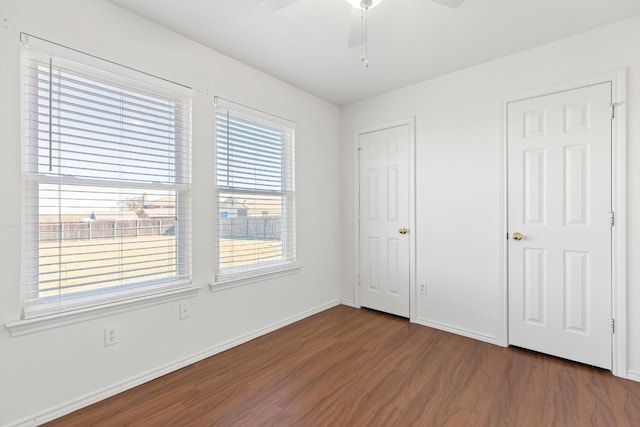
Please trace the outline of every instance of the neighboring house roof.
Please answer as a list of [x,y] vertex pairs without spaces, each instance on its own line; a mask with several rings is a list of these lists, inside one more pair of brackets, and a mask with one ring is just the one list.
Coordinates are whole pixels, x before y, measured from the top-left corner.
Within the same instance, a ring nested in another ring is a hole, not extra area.
[[222,202],[220,206],[220,210],[239,209],[249,209],[249,207],[245,204],[232,197],[229,197]]
[[240,201],[238,199],[231,197],[226,198],[220,205],[220,211],[225,211],[243,209],[247,209],[249,216],[264,215],[281,215],[282,210],[280,201],[278,197],[263,196],[252,199]]

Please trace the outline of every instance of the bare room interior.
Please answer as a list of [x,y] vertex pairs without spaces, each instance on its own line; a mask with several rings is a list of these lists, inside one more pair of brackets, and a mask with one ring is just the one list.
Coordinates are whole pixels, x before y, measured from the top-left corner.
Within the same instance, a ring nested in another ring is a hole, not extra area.
[[0,126],[2,130],[0,291],[0,426],[172,425],[269,426],[632,426],[640,424],[640,175],[635,165],[640,163],[640,2],[636,0],[186,0],[0,0]]

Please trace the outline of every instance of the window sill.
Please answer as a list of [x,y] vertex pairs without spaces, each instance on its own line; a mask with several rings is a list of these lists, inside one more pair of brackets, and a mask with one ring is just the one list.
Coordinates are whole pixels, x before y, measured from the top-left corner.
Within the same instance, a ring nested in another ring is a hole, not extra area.
[[5,326],[13,337],[34,333],[67,325],[78,323],[119,313],[152,306],[195,296],[199,292],[200,287],[191,286],[184,288],[178,289],[158,294],[145,296],[117,302],[50,315],[23,320],[18,320],[7,322]]
[[298,264],[291,264],[274,271],[270,271],[249,276],[227,279],[221,278],[213,282],[209,283],[209,285],[211,292],[216,292],[267,280],[285,276],[295,274],[303,267]]

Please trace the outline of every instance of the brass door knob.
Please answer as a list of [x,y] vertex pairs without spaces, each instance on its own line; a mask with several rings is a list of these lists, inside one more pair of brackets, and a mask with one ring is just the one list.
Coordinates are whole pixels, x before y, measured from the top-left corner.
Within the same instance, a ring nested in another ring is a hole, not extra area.
[[400,234],[406,234],[408,233],[408,229],[403,227],[404,228],[400,228],[399,231]]
[[514,233],[513,234],[513,239],[517,241],[519,241],[523,239],[523,235],[521,233],[517,232],[516,232]]

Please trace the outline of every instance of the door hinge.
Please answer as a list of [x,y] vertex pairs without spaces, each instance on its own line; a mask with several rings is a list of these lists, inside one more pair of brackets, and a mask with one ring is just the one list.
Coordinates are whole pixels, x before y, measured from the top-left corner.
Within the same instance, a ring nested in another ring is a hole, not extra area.
[[615,332],[615,321],[614,319],[610,319],[610,328],[611,334],[614,334]]
[[610,225],[613,226],[615,225],[615,214],[614,212],[610,212],[609,217],[610,215]]
[[358,286],[359,284],[360,286],[361,281],[360,283],[360,274],[358,274],[356,278]]
[[360,158],[360,152],[365,149],[363,147],[359,147],[355,150],[357,150],[357,157]]
[[610,104],[610,117],[612,121],[615,117],[615,104]]

